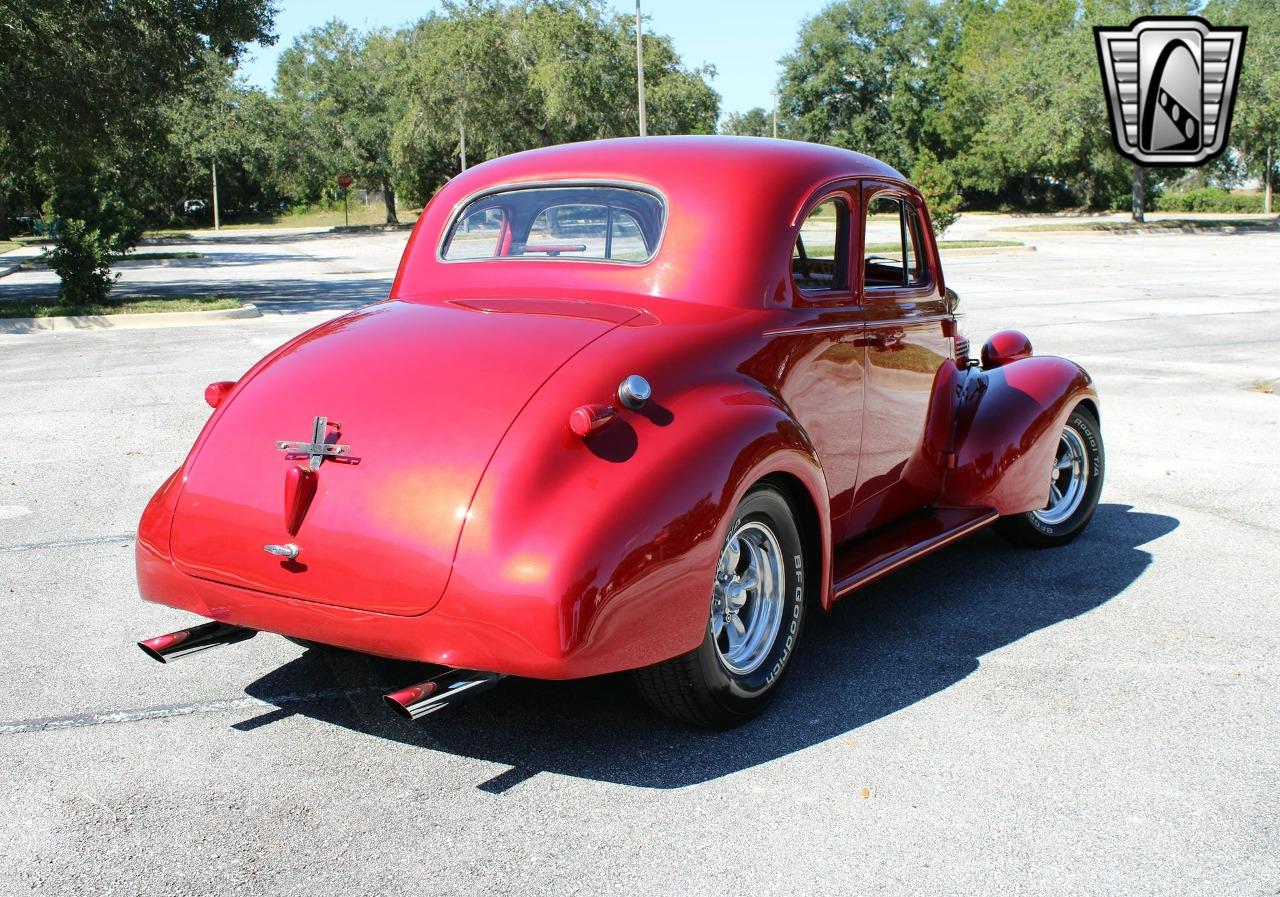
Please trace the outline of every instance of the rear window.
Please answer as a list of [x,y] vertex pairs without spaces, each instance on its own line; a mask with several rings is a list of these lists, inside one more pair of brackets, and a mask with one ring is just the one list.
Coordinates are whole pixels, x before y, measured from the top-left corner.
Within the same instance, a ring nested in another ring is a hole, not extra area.
[[469,202],[453,220],[441,250],[442,260],[539,259],[574,259],[638,264],[649,261],[656,253],[665,222],[665,207],[660,197],[646,190],[609,186],[536,187],[510,188],[487,193]]

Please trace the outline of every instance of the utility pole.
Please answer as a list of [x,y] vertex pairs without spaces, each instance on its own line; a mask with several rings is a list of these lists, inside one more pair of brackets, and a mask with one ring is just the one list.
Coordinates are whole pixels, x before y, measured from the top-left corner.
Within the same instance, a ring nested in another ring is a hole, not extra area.
[[772,136],[775,140],[778,136],[778,103],[779,93],[776,88],[772,92],[773,99],[772,122]]
[[460,113],[459,120],[460,150],[461,170],[465,171],[467,168],[465,125],[464,116]]
[[215,231],[220,231],[220,225],[217,173],[216,158],[211,161],[212,194],[213,210],[213,219]]
[[1273,206],[1273,148],[1269,142],[1267,147],[1266,160],[1266,166],[1264,172],[1265,197],[1264,204],[1264,212],[1268,215],[1272,214]]
[[641,0],[636,0],[636,45],[639,133],[641,137],[647,136],[645,97],[644,59],[643,58]]

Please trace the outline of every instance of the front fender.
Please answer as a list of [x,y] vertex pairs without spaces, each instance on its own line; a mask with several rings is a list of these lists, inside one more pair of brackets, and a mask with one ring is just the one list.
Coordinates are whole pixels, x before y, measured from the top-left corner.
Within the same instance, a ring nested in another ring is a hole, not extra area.
[[1027,357],[990,370],[968,368],[959,386],[953,442],[954,468],[945,475],[941,500],[942,505],[994,508],[1001,515],[1022,513],[1045,506],[1049,491],[1049,473],[1062,428],[1073,409],[1083,400],[1097,401],[1097,393],[1087,372],[1073,362],[1055,356]]
[[641,412],[625,410],[601,432],[584,440],[570,432],[560,389],[539,394],[512,427],[484,475],[461,536],[451,582],[432,616],[445,615],[485,630],[496,670],[554,679],[594,675],[657,663],[696,648],[705,633],[714,567],[733,507],[756,480],[770,474],[788,474],[805,487],[817,507],[824,546],[830,541],[826,486],[817,456],[806,435],[772,397],[741,382],[707,384],[673,395],[660,375],[654,377],[654,400]]

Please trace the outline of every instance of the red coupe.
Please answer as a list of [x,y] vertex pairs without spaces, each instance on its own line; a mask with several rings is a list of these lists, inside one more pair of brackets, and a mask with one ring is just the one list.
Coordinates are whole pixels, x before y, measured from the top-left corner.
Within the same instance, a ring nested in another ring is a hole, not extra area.
[[899,172],[863,154],[817,145],[749,138],[677,137],[601,141],[536,150],[492,160],[455,177],[429,203],[410,238],[388,299],[322,324],[274,351],[236,381],[210,384],[205,397],[215,409],[183,465],[158,490],[140,521],[136,563],[141,596],[213,620],[140,645],[160,660],[269,631],[301,641],[442,666],[445,670],[386,697],[394,708],[414,719],[509,675],[559,680],[629,670],[654,707],[696,725],[729,726],[759,714],[778,689],[808,616],[900,566],[990,524],[1025,546],[1059,546],[1082,532],[1097,504],[1105,467],[1096,393],[1085,370],[1063,358],[1035,356],[1023,334],[1000,331],[974,357],[958,326],[957,296],[946,288],[926,204]]

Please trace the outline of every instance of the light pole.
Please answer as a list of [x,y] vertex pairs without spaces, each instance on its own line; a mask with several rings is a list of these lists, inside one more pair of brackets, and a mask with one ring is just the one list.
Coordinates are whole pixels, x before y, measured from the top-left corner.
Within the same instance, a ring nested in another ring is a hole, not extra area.
[[213,221],[215,231],[220,231],[219,200],[218,195],[218,183],[216,163],[216,158],[212,158],[211,163],[212,197],[213,209]]
[[636,0],[636,42],[637,76],[639,130],[639,136],[647,136],[645,97],[644,65],[642,43],[642,31],[641,0]]
[[779,91],[775,88],[772,92],[773,101],[772,116],[772,136],[775,140],[778,136],[778,105]]

